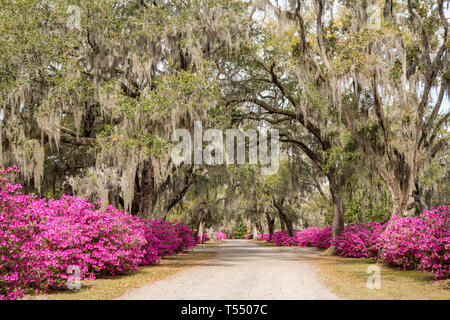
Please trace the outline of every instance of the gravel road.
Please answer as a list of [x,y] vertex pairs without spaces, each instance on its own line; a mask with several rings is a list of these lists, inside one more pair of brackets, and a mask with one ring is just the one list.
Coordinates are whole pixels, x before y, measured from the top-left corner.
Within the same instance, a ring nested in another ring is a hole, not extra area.
[[312,253],[314,249],[306,248],[282,248],[263,246],[251,241],[241,240],[225,240],[223,244],[214,249],[197,249],[217,252],[214,258],[207,260],[204,264],[187,269],[167,279],[136,289],[118,299],[156,300],[187,299],[193,300],[204,299],[230,300],[263,299],[275,300],[280,299],[286,300],[293,299],[336,299],[338,298],[317,280],[313,264],[305,254]]

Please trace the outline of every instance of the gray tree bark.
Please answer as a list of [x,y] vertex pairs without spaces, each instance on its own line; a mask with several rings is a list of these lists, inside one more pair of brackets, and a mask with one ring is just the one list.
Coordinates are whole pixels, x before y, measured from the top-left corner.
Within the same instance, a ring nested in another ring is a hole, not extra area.
[[141,193],[139,207],[139,216],[146,219],[150,219],[152,216],[155,199],[155,192],[154,169],[151,156],[149,156],[147,160],[144,161],[142,173],[141,184]]

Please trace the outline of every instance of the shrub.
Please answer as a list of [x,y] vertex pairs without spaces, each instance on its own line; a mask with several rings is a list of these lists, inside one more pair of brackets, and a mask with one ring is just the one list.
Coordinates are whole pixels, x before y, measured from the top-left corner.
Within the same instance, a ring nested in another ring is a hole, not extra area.
[[450,277],[449,261],[450,257],[450,206],[441,206],[423,212],[420,217],[409,217],[403,218],[396,216],[392,217],[386,229],[380,236],[378,245],[381,251],[381,258],[386,264],[394,266],[399,266],[405,269],[413,269],[424,271],[433,272],[438,280]]
[[247,233],[247,228],[245,224],[239,223],[240,224],[236,224],[233,230],[234,238],[239,239],[244,239],[244,238]]
[[140,264],[148,265],[158,261],[163,257],[184,251],[195,246],[196,243],[191,229],[182,223],[175,223],[159,219],[157,220],[144,220],[145,224],[145,236],[147,243],[143,249],[146,253],[144,258]]
[[220,240],[221,239],[227,239],[227,235],[223,232],[217,232],[216,234],[215,232],[216,238]]
[[210,240],[210,238],[207,232],[205,231],[201,237],[201,235],[197,235],[197,243],[203,243],[209,240]]
[[336,248],[336,252],[340,255],[347,257],[364,258],[372,258],[377,257],[378,251],[378,241],[381,234],[385,229],[387,225],[387,223],[372,222],[368,224],[354,224],[345,227],[343,232],[331,242]]
[[408,217],[404,218],[396,216],[385,222],[373,222],[366,224],[356,224],[345,226],[344,231],[331,242],[331,225],[322,229],[312,227],[299,231],[295,231],[295,237],[289,237],[288,231],[278,231],[274,233],[273,240],[277,246],[305,246],[327,249],[331,244],[335,246],[338,254],[347,257],[370,258],[378,257],[388,265],[395,266],[422,271],[433,272],[437,279],[445,279],[450,277],[450,206],[442,206],[424,211],[419,217]]
[[273,238],[273,242],[278,246],[295,246],[314,247],[322,249],[326,249],[330,246],[331,236],[331,225],[322,229],[314,227],[312,227],[299,231],[295,230],[295,236],[291,238],[286,230],[282,231],[278,231],[274,233]]
[[146,224],[144,227],[144,235],[147,242],[142,246],[142,250],[144,255],[140,262],[140,265],[151,265],[155,263],[160,261],[160,259],[163,255],[161,248],[163,247],[163,243],[161,239],[157,236],[153,229]]
[[289,237],[288,231],[286,230],[281,230],[283,231],[278,231],[274,232],[273,237],[273,242],[278,246],[283,246],[298,245],[298,243],[296,241],[295,237]]
[[101,274],[114,275],[127,273],[137,269],[139,265],[147,265],[159,261],[160,257],[180,252],[196,245],[191,230],[186,225],[159,220],[153,221],[141,219],[111,206],[101,207],[101,203],[93,204],[73,196],[64,195],[58,200],[37,199],[33,194],[24,195],[20,192],[21,186],[10,184],[11,176],[18,173],[17,167],[0,170],[0,299],[17,299],[27,292],[41,292],[52,289],[65,287],[69,276],[68,267],[75,266],[80,269],[80,279],[92,279]]
[[187,226],[186,224],[182,223],[175,223],[175,230],[178,236],[181,240],[181,242],[175,252],[183,252],[190,248],[191,248],[195,247],[196,243],[193,233],[192,229]]
[[269,241],[270,239],[270,234],[266,233],[263,236],[260,232],[258,235],[258,240],[260,240]]
[[142,222],[128,213],[109,206],[104,208],[73,196],[64,196],[58,200],[37,199],[34,195],[25,195],[20,193],[21,186],[9,184],[10,175],[18,172],[16,168],[9,168],[1,172],[0,202],[0,296],[11,299],[20,298],[25,291],[41,292],[49,289],[65,287],[68,276],[67,271],[68,266],[79,266],[81,279],[92,279],[99,274],[108,274],[112,275],[130,272],[137,269],[143,255],[141,248],[145,241]]
[[312,227],[296,232],[296,240],[300,246],[313,247],[322,249],[326,249],[330,246],[331,238],[331,225],[321,229],[320,228]]

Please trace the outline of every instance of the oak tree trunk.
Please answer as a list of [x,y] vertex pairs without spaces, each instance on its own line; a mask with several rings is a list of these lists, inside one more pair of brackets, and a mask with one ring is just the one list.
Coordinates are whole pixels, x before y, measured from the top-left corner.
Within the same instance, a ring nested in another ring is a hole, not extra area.
[[256,221],[256,226],[259,233],[261,233],[261,234],[264,238],[264,233],[265,233],[264,229],[261,223],[258,221],[257,223]]
[[280,220],[280,227],[282,231],[286,230],[286,226],[284,220],[280,217],[282,216],[279,216]]
[[275,225],[275,216],[273,217],[272,218],[268,212],[266,212],[266,217],[268,225],[269,236],[269,240],[271,241],[273,236]]
[[415,200],[413,194],[413,187],[414,185],[413,180],[401,181],[397,179],[388,179],[386,182],[392,198],[393,205],[392,212],[391,216],[413,216],[415,212]]
[[414,198],[415,202],[419,209],[419,213],[423,212],[427,207],[427,204],[423,193],[423,189],[418,181],[416,181],[415,185]]
[[278,211],[283,231],[283,223],[288,232],[290,237],[296,236],[295,235],[295,234],[292,221],[291,220],[288,216],[284,210],[282,206],[282,202],[279,203],[275,201],[274,204],[274,205]]
[[258,231],[256,225],[256,223],[254,222],[251,223],[252,231],[252,236],[254,240],[257,240],[258,238]]
[[334,175],[330,174],[327,176],[329,181],[330,191],[332,198],[332,240],[344,230],[344,217],[345,209],[344,194],[344,190],[343,186],[339,185]]
[[200,242],[203,243],[204,241],[204,236],[203,238],[204,232],[204,221],[202,220],[199,222],[198,231],[197,237],[200,237]]
[[154,173],[154,169],[151,156],[149,156],[147,160],[144,161],[143,166],[141,182],[141,193],[139,209],[139,216],[146,219],[150,219],[152,217],[153,209],[155,199],[155,190]]
[[333,194],[332,195],[333,202],[332,225],[332,239],[336,238],[344,229],[344,211],[345,213],[344,204],[344,196],[342,192],[338,191]]

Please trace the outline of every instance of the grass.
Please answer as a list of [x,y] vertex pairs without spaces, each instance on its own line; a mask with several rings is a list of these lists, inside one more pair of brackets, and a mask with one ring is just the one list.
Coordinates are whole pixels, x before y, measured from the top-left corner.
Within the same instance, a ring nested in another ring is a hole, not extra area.
[[[402,300],[408,299],[415,300],[446,300],[450,299],[450,280],[446,280],[434,281],[434,274],[414,271],[406,271],[401,269],[397,269],[378,264],[372,259],[365,259],[347,258],[335,256],[330,256],[314,255],[313,259],[318,268],[318,275],[321,282],[340,298],[345,299],[379,300],[377,299]],[[373,273],[367,274],[367,268],[375,263],[380,269],[381,289],[368,289],[366,284],[368,279]]]
[[[132,290],[169,277],[188,268],[201,264],[206,260],[212,258],[215,253],[211,252],[192,251],[187,253],[166,257],[158,264],[151,266],[140,267],[138,271],[130,274],[119,276],[98,278],[95,280],[87,280],[81,281],[81,289],[77,290],[73,290],[55,291],[47,294],[37,295],[27,295],[23,299],[34,300],[107,300],[116,298],[121,296]],[[212,248],[216,247],[218,243],[214,242],[209,242],[196,247],[205,248]]]

